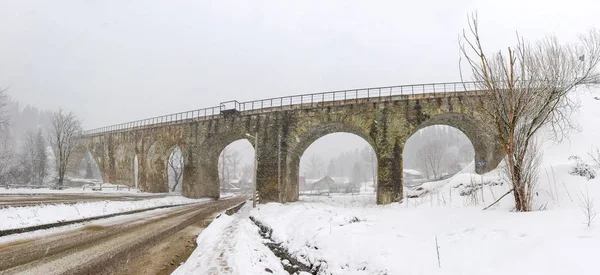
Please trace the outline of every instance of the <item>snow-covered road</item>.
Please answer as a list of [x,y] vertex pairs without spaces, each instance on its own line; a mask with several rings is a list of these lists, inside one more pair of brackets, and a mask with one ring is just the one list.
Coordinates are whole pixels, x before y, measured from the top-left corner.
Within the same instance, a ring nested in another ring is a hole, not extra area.
[[[126,274],[154,274],[165,271],[167,267],[176,268],[169,263],[183,256],[181,251],[187,250],[185,243],[176,241],[181,238],[175,234],[192,225],[201,228],[205,219],[242,201],[244,197],[228,199],[165,209],[156,210],[59,228],[9,236],[0,238],[0,270],[2,274],[63,274],[67,273],[88,274],[112,274],[127,270]],[[166,241],[173,246],[163,243]]]

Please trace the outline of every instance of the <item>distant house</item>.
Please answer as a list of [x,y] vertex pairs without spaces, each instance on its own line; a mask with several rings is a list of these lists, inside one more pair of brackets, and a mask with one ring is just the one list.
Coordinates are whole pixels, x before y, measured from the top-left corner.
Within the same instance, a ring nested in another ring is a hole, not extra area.
[[335,177],[325,176],[319,179],[304,179],[303,189],[299,190],[308,193],[313,194],[334,193],[358,193],[360,190],[360,185],[352,183],[348,178],[344,177]]
[[420,171],[412,169],[403,169],[403,177],[405,180],[408,179],[412,180],[417,179],[424,179],[424,177],[422,173]]
[[426,180],[424,176],[420,171],[412,169],[403,169],[403,180],[404,184],[408,185],[412,185],[419,184]]
[[233,193],[240,192],[241,190],[237,184],[239,181],[235,181],[235,184],[233,180],[228,182],[226,181],[222,181],[221,184],[221,190],[222,192],[226,192]]
[[337,184],[346,184],[350,183],[350,180],[346,177],[331,177],[332,180]]
[[323,192],[327,192],[327,193],[331,192],[331,186],[335,184],[335,182],[332,178],[328,176],[324,176],[324,177],[318,180],[311,185],[311,189],[312,191],[316,191],[320,193]]
[[334,183],[330,188],[330,192],[333,193],[359,193],[360,191],[360,183],[352,182],[346,177],[332,177],[333,181],[334,179]]

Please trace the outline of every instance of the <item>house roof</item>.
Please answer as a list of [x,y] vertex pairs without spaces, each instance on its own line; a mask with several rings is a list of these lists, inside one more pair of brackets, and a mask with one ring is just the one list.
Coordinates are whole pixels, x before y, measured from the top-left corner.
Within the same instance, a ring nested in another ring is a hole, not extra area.
[[423,176],[423,175],[420,171],[412,169],[403,169],[403,173],[408,175],[417,176]]
[[335,183],[340,184],[345,184],[350,183],[350,180],[346,177],[331,177],[331,178]]
[[331,184],[335,183],[333,179],[332,178],[328,176],[324,176],[324,177],[317,181],[312,184],[312,187],[315,188],[323,188],[327,187],[328,188]]

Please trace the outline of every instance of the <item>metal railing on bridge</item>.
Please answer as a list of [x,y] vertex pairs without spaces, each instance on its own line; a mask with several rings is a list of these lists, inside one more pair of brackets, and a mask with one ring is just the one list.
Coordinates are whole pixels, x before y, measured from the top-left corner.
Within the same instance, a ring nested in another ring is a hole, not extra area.
[[458,92],[477,91],[480,83],[474,82],[450,82],[448,83],[441,83],[421,84],[394,86],[355,89],[279,97],[245,102],[231,101],[223,102],[218,106],[166,115],[145,119],[84,131],[82,136],[90,136],[112,132],[130,130],[152,126],[160,124],[177,123],[184,121],[195,119],[209,119],[217,115],[264,109],[291,107],[298,105],[332,102],[342,102],[349,100],[392,97],[405,95],[453,93]]

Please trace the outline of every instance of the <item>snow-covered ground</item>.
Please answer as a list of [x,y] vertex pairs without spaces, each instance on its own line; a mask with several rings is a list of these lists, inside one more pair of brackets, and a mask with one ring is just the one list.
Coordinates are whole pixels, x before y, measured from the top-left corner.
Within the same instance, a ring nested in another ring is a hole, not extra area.
[[[588,182],[583,178],[569,175],[564,167],[555,167],[557,186],[548,183],[548,193],[539,193],[538,204],[546,210],[527,213],[516,213],[508,211],[515,205],[508,196],[495,208],[482,212],[482,208],[507,190],[506,186],[485,186],[482,197],[460,196],[463,187],[453,188],[449,187],[470,183],[471,179],[458,177],[421,198],[410,199],[408,204],[404,203],[381,206],[363,203],[360,199],[340,201],[333,198],[326,202],[302,202],[284,205],[278,204],[262,205],[251,214],[273,228],[273,238],[308,265],[324,262],[323,274],[598,274],[592,257],[600,251],[600,226],[587,227],[585,217],[578,203],[578,193],[587,189],[598,202],[600,198],[600,180],[595,179]],[[440,264],[439,268],[436,247],[436,237],[439,246]],[[550,188],[558,188],[558,195],[549,192]],[[494,176],[486,175],[483,180]]]
[[171,196],[163,198],[148,199],[133,201],[112,201],[90,202],[71,204],[54,204],[19,207],[12,207],[0,208],[0,230],[14,229],[58,222],[74,220],[105,215],[161,206],[183,204],[200,202],[209,200],[211,199],[190,199],[179,196]]
[[222,214],[215,219],[199,236],[197,240],[198,249],[195,250],[185,263],[172,273],[177,275],[198,274],[214,275],[225,274],[269,274],[265,269],[269,269],[276,274],[286,274],[281,265],[278,258],[263,244],[257,228],[249,219],[249,212],[251,208],[251,203],[247,203],[239,212],[231,216]]
[[[588,226],[583,204],[587,200],[600,203],[600,181],[598,177],[590,180],[568,173],[575,164],[567,158],[572,155],[579,155],[591,165],[588,153],[600,145],[600,101],[591,100],[593,96],[585,92],[578,97],[582,105],[578,118],[580,131],[573,133],[567,141],[559,144],[542,139],[543,165],[540,169],[533,213],[513,213],[514,203],[511,193],[488,210],[482,210],[508,191],[510,187],[502,179],[499,169],[483,175],[474,174],[471,166],[449,179],[426,183],[418,187],[406,189],[403,202],[378,207],[370,189],[358,195],[302,196],[300,202],[284,204],[270,203],[235,216],[218,218],[198,239],[199,248],[178,274],[191,274],[195,271],[199,274],[265,274],[264,268],[268,267],[276,274],[286,274],[273,254],[260,244],[258,229],[246,216],[252,216],[272,229],[271,238],[298,260],[309,266],[320,266],[320,274],[599,274],[594,260],[600,249],[600,217]],[[249,256],[248,252],[255,250],[260,256]],[[592,214],[600,211],[595,205],[591,207]],[[227,261],[212,261],[224,255]]]

